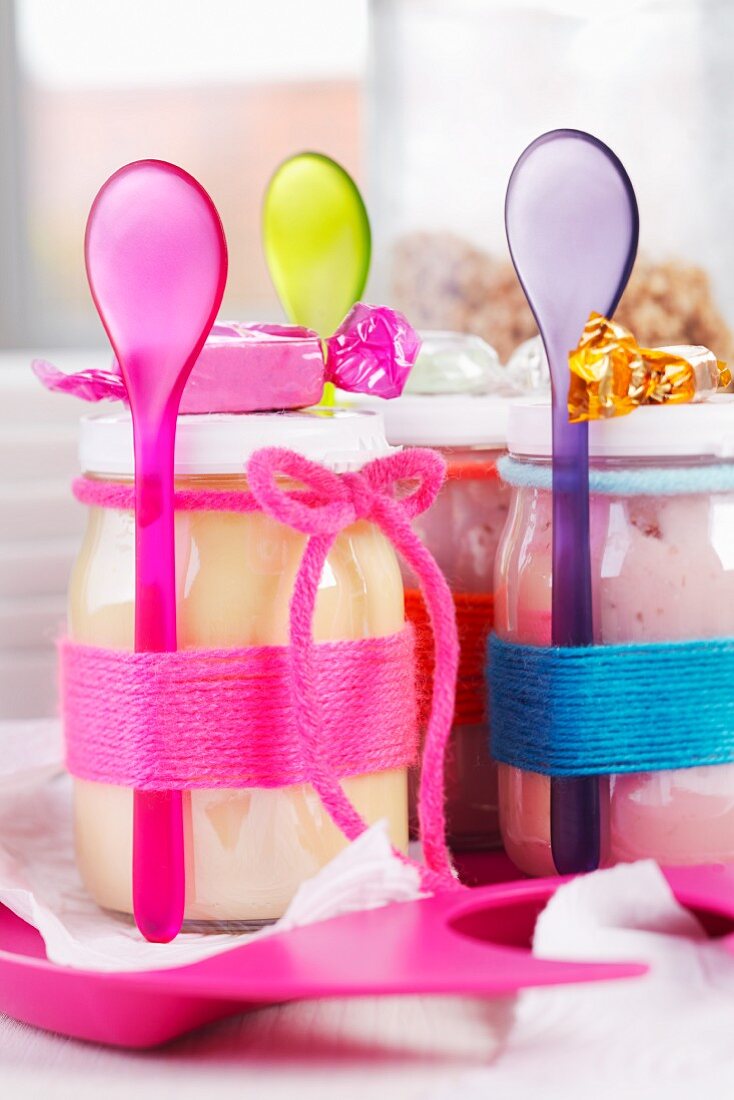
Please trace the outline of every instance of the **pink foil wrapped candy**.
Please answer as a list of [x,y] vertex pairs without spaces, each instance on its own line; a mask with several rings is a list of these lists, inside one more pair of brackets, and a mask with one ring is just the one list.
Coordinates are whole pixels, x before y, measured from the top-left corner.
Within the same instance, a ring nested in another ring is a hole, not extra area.
[[420,338],[402,314],[387,307],[356,303],[333,335],[326,341],[327,349],[326,378],[343,391],[375,395],[385,399],[400,397],[420,348]]
[[89,402],[98,402],[104,400],[119,400],[127,403],[127,393],[115,362],[109,371],[90,370],[82,371],[72,374],[66,374],[45,360],[36,359],[31,362],[31,369],[47,390],[73,395]]
[[[320,402],[325,380],[348,392],[372,394],[385,398],[400,396],[420,347],[420,339],[402,315],[390,309],[357,303],[324,347],[315,331],[296,326],[216,322],[191,372],[181,400],[181,414],[235,413],[302,408]],[[67,375],[43,360],[34,360],[32,370],[47,389],[72,394],[86,401],[119,400],[128,403],[118,365],[114,359],[109,371],[89,370]]]

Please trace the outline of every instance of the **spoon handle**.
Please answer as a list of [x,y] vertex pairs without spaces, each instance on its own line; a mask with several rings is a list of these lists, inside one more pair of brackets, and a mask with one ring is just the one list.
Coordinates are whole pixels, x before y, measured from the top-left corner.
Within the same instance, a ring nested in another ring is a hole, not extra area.
[[180,932],[183,920],[185,889],[182,792],[177,790],[155,791],[138,791],[134,791],[133,812],[133,909],[137,926],[148,942],[168,943]]
[[[552,644],[558,646],[585,646],[593,643],[588,480],[588,428],[586,424],[568,425],[565,403],[555,402],[553,409],[553,443]],[[553,861],[559,874],[577,873],[597,869],[600,859],[600,780],[597,776],[563,777],[553,776],[551,780],[550,820]],[[565,358],[562,348],[555,348],[549,340],[550,353]]]
[[[164,416],[155,426],[138,417],[135,429],[136,557],[135,649],[139,652],[170,652],[177,648],[176,623],[175,557],[173,493],[175,418]],[[138,928],[150,942],[168,942],[177,935],[183,920],[185,890],[182,791],[137,791],[133,795],[133,909]]]

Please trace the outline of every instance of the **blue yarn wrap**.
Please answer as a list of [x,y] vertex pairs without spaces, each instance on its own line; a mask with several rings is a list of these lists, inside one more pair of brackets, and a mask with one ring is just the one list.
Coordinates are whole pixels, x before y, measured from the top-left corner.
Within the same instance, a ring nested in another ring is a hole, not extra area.
[[[652,466],[589,468],[589,489],[590,493],[627,496],[651,496],[734,492],[734,462],[713,464],[698,464],[657,467]],[[513,486],[551,491],[552,486],[552,468],[550,462],[520,461],[504,455],[497,463],[498,472],[503,481]]]
[[542,647],[507,642],[492,634],[488,647],[488,679],[491,696],[491,752],[496,761],[548,776],[570,776],[661,771],[734,762],[734,638],[660,643],[637,643],[564,648]]

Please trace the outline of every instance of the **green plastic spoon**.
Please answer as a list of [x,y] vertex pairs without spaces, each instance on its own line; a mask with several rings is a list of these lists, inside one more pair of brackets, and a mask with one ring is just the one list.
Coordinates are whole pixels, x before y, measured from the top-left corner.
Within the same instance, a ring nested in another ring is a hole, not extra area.
[[[275,289],[290,321],[314,330],[324,339],[332,334],[354,303],[362,296],[368,277],[371,253],[371,230],[365,205],[357,185],[343,167],[321,153],[304,152],[287,159],[277,168],[266,189],[263,207],[263,237],[266,260]],[[323,403],[333,404],[333,386],[326,384]]]

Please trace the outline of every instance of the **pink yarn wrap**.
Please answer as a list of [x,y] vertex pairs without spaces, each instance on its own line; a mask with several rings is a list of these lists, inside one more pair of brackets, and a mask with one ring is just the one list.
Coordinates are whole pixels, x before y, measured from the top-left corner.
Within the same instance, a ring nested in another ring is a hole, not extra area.
[[[208,649],[195,648],[163,653],[134,652],[84,645],[65,639],[59,645],[62,713],[66,732],[66,766],[75,778],[143,790],[275,788],[310,782],[309,766],[303,755],[296,704],[291,687],[291,648],[285,645]],[[324,701],[322,739],[329,768],[340,777],[366,774],[411,766],[417,762],[418,738],[417,710],[414,689],[414,630],[408,626],[392,635],[316,644],[314,651],[314,675],[317,692]]]
[[[340,531],[363,519],[380,528],[418,578],[430,619],[434,643],[434,673],[430,711],[424,741],[418,808],[419,824],[426,866],[419,866],[424,886],[430,889],[458,887],[446,845],[443,782],[446,747],[452,724],[459,652],[454,603],[447,583],[434,559],[412,529],[411,520],[432,505],[445,478],[445,462],[435,451],[411,448],[370,462],[358,472],[336,473],[285,448],[265,448],[252,455],[246,470],[250,493],[189,490],[175,494],[175,508],[183,510],[259,511],[308,536],[291,597],[289,633],[291,651],[290,672],[297,729],[308,778],[335,823],[349,840],[354,840],[368,827],[341,788],[322,736],[324,725],[323,701],[318,686],[316,648],[311,629],[319,581],[328,555]],[[74,482],[75,496],[86,504],[118,508],[133,508],[133,488],[84,478]],[[399,486],[414,483],[407,495],[399,495]],[[297,484],[295,489],[283,484],[284,479]]]

